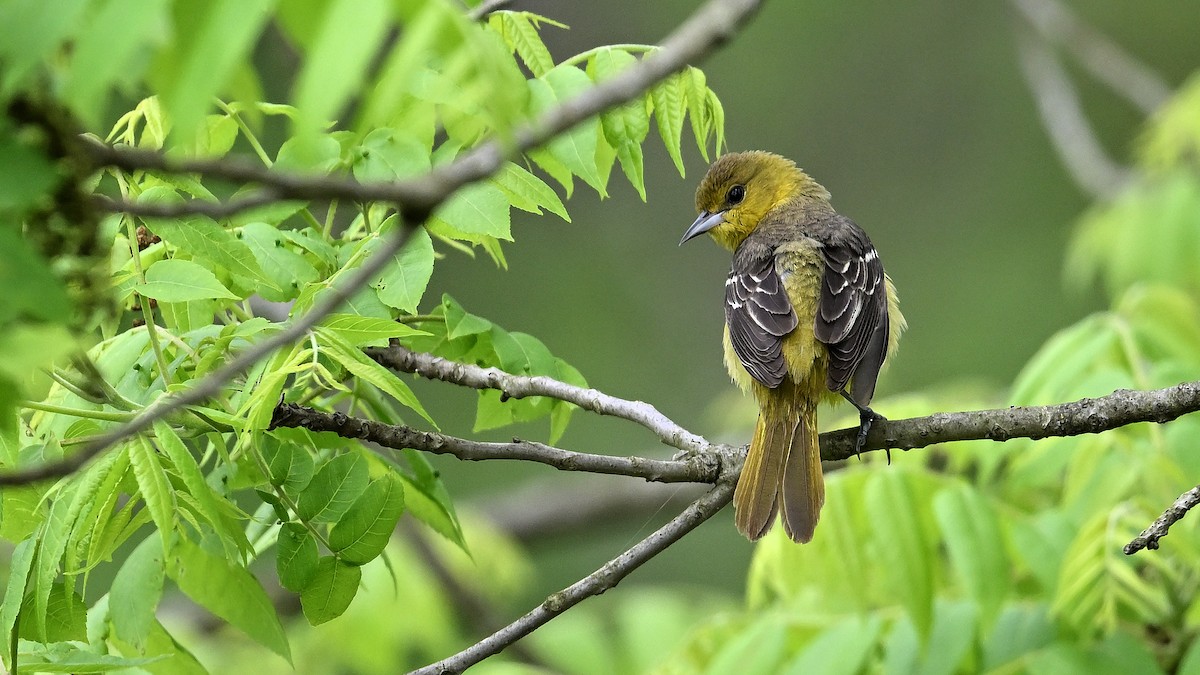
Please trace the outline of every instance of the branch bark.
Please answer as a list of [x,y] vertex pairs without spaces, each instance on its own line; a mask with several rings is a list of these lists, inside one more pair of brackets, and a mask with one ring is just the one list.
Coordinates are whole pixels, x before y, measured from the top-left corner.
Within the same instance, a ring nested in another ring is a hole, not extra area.
[[550,596],[537,607],[512,623],[457,654],[412,672],[416,675],[440,675],[460,672],[505,648],[587,598],[604,592],[614,587],[632,571],[667,548],[721,510],[732,498],[734,487],[731,477],[727,477],[709,492],[686,508],[682,513],[643,540],[576,583]]
[[1143,549],[1155,550],[1159,549],[1159,541],[1168,534],[1170,527],[1180,520],[1193,508],[1200,504],[1200,486],[1196,486],[1183,494],[1154,522],[1122,549],[1126,555],[1132,555]]
[[496,368],[487,368],[451,361],[425,353],[417,353],[397,344],[384,348],[369,348],[364,351],[383,366],[402,372],[411,373],[476,389],[495,389],[501,391],[504,398],[523,398],[531,396],[546,396],[569,402],[601,415],[609,415],[632,421],[653,431],[663,443],[687,452],[698,453],[710,450],[710,443],[703,438],[688,431],[669,419],[648,403],[621,399],[596,390],[574,386],[545,376],[529,377],[512,375]]
[[333,432],[343,437],[361,439],[392,449],[412,449],[438,454],[449,454],[466,461],[498,459],[528,461],[545,464],[561,470],[632,476],[655,482],[690,482],[715,483],[720,471],[722,457],[736,457],[734,448],[706,445],[712,452],[695,453],[683,460],[667,460],[593,454],[570,451],[537,442],[515,439],[510,443],[495,443],[474,441],[432,432],[420,431],[403,425],[390,425],[373,420],[351,417],[339,412],[329,413],[296,404],[283,403],[276,408],[270,427],[300,427],[319,432]]

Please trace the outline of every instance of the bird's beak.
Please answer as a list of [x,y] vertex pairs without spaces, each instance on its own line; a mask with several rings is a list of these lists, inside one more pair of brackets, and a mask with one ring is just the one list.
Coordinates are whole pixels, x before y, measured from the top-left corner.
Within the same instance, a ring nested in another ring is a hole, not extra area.
[[694,238],[699,235],[709,231],[724,222],[724,212],[720,211],[713,213],[706,211],[702,211],[697,218],[684,234],[680,242],[680,246],[687,241]]

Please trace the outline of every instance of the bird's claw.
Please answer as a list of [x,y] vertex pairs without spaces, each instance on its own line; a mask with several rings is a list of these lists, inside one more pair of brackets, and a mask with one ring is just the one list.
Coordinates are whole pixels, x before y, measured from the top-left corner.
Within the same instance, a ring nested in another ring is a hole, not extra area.
[[[877,420],[880,421],[886,421],[885,417],[875,412],[869,407],[859,408],[860,416],[860,423],[855,445],[855,455],[861,460],[861,452],[865,447],[868,436],[873,423]],[[888,463],[890,466],[890,450],[887,450]]]

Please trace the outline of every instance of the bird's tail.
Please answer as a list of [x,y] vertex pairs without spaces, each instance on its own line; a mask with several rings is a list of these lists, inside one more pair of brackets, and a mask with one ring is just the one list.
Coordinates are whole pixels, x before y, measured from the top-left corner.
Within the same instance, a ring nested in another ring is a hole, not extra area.
[[782,385],[761,401],[761,410],[743,469],[734,495],[736,526],[741,533],[751,540],[756,540],[765,534],[772,526],[776,513],[782,509],[785,530],[790,538],[803,544],[812,539],[824,500],[824,488],[817,431],[816,403],[804,397],[790,380],[785,379]]

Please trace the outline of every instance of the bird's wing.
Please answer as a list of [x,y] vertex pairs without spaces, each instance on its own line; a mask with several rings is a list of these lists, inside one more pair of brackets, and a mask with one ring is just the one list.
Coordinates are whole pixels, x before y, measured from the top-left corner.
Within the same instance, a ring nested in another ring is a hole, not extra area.
[[735,257],[734,265],[726,282],[726,320],[733,349],[743,366],[755,380],[770,388],[779,387],[788,369],[782,353],[782,338],[796,328],[797,320],[783,284],[775,268],[774,256],[768,253],[762,256],[748,257]]
[[861,229],[851,221],[846,219],[839,231],[850,234],[822,245],[824,269],[820,298],[814,326],[815,337],[828,346],[829,360],[826,384],[831,391],[842,391],[852,382],[849,394],[861,406],[867,406],[873,396],[876,381],[886,353],[889,324],[884,270],[876,250]]

